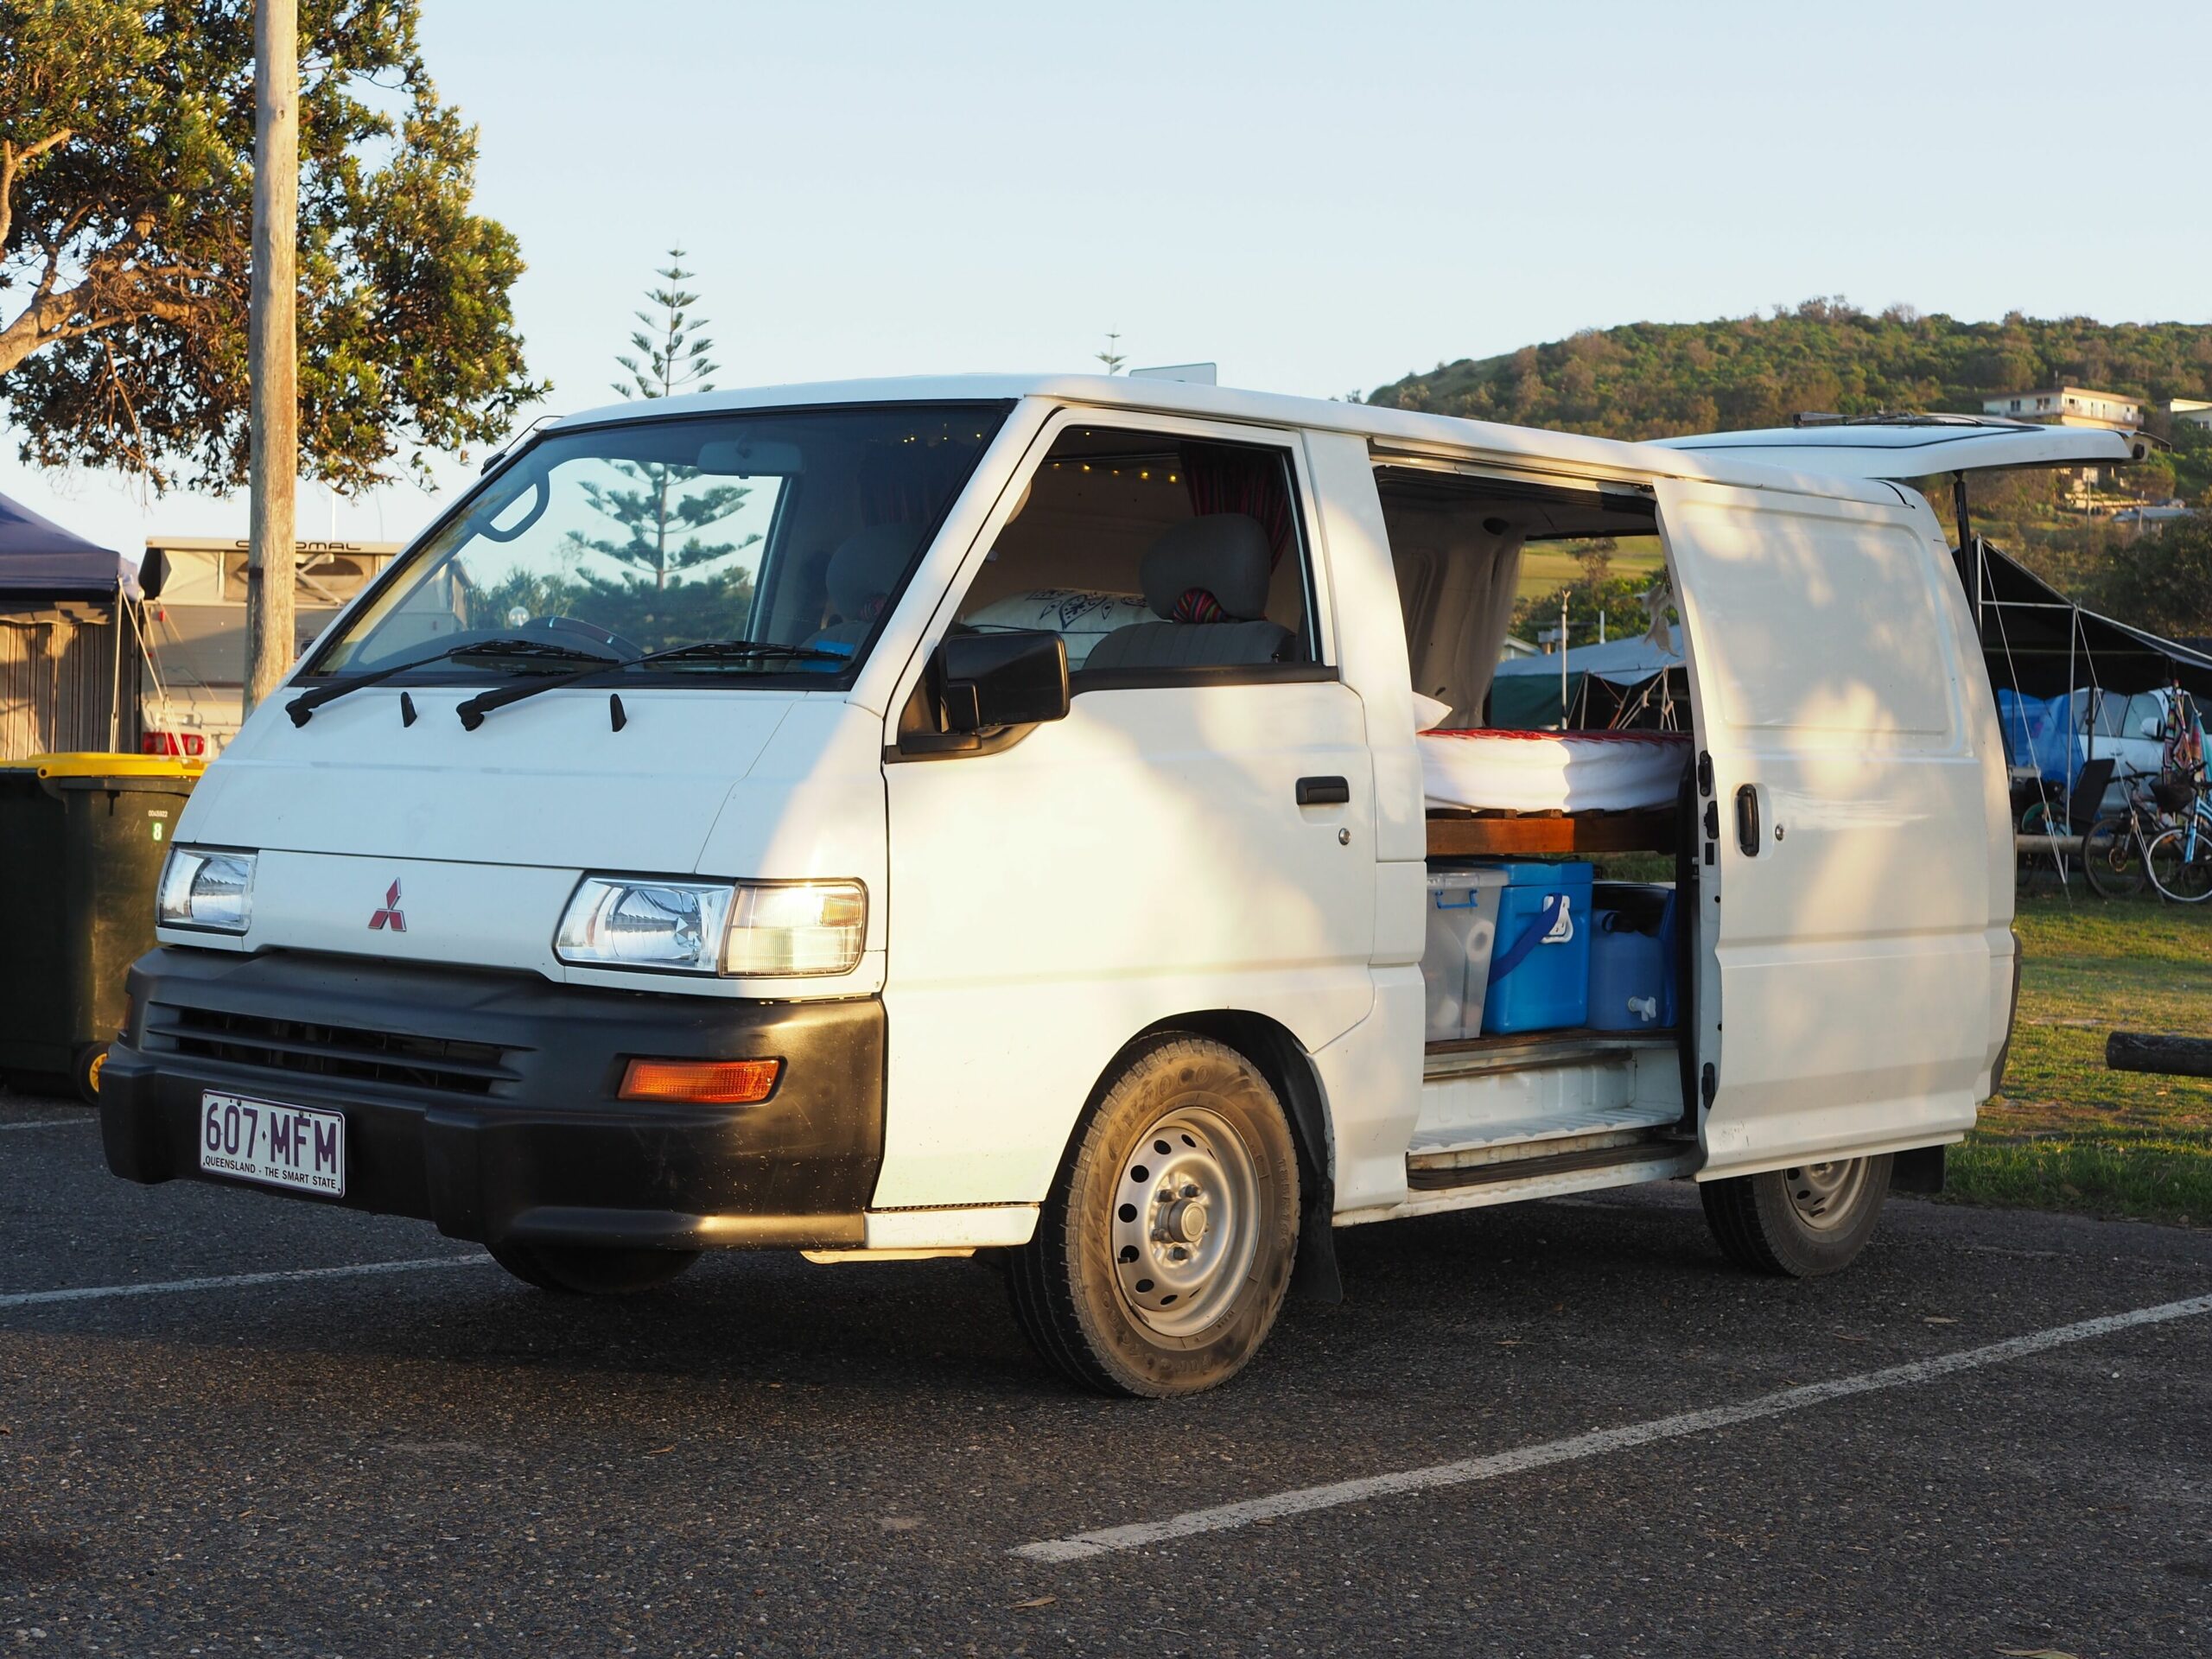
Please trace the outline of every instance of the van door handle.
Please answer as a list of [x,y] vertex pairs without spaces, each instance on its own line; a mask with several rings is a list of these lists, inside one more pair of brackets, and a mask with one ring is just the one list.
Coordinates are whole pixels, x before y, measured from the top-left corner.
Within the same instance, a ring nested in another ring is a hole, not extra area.
[[1350,804],[1351,795],[1348,780],[1340,775],[1300,778],[1295,786],[1296,802],[1301,807]]
[[1736,818],[1739,847],[1745,856],[1757,856],[1760,843],[1760,815],[1756,786],[1749,784],[1739,786],[1736,795]]

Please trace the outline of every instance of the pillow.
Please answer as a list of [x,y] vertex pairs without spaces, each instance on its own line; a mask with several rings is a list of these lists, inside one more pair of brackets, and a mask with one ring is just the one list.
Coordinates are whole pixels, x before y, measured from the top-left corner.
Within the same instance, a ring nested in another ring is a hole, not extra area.
[[1121,626],[1154,620],[1145,601],[1139,595],[1076,589],[1043,589],[1014,594],[996,600],[961,620],[974,626],[1041,630],[1062,634],[1067,648],[1071,671],[1080,668],[1098,640]]

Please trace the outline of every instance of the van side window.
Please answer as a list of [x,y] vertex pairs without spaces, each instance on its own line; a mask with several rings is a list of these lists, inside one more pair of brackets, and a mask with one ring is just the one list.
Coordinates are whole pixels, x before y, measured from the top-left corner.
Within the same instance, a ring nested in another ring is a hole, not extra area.
[[1065,639],[1076,690],[1310,671],[1318,658],[1306,556],[1289,450],[1119,429],[1071,427],[1038,466],[1020,512],[1001,533],[958,610],[956,626],[1054,631]]

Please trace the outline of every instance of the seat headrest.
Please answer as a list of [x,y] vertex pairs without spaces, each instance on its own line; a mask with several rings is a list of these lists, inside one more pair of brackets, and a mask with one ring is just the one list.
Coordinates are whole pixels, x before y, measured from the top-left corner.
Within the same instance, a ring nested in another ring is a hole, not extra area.
[[1148,607],[1162,619],[1175,619],[1179,601],[1194,590],[1209,594],[1230,620],[1249,620],[1264,615],[1270,582],[1271,553],[1267,534],[1255,519],[1238,512],[1200,516],[1174,525],[1160,536],[1143,558],[1140,573],[1141,588]]
[[825,584],[831,606],[847,620],[872,617],[898,582],[915,550],[918,532],[912,524],[888,524],[868,527],[847,537],[834,551],[825,571]]

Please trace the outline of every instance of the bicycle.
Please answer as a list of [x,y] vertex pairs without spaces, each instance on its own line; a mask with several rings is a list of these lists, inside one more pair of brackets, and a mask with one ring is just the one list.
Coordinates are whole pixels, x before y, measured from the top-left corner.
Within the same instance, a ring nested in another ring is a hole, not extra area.
[[2180,822],[2156,836],[2145,847],[2144,862],[2152,883],[2164,899],[2181,903],[2200,903],[2212,897],[2212,805],[2206,801],[2203,771],[2201,767],[2190,783],[2158,785],[2160,805],[2186,797],[2183,803],[2170,809],[2180,812]]
[[2140,892],[2146,883],[2148,848],[2166,826],[2155,774],[2138,772],[2125,775],[2125,804],[2120,810],[2101,814],[2082,836],[2080,858],[2090,887],[2107,899],[2131,896]]

